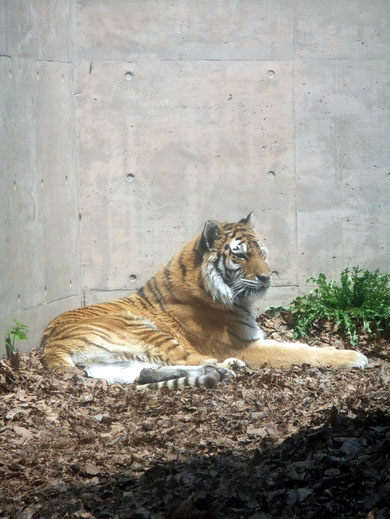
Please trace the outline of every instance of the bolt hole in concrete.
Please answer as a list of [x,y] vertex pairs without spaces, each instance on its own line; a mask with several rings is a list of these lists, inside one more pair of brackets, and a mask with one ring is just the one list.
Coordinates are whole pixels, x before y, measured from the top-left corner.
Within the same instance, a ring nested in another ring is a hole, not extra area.
[[135,282],[137,278],[135,274],[131,274],[129,277],[130,282]]
[[125,73],[125,77],[127,80],[131,80],[133,77],[133,73],[129,71]]
[[132,182],[133,181],[135,177],[134,174],[129,173],[129,174],[126,175],[126,179],[127,177],[128,182]]
[[272,179],[275,178],[276,175],[274,171],[269,171],[268,173],[268,177]]
[[272,70],[268,70],[267,75],[270,78],[274,78],[275,76],[275,72]]

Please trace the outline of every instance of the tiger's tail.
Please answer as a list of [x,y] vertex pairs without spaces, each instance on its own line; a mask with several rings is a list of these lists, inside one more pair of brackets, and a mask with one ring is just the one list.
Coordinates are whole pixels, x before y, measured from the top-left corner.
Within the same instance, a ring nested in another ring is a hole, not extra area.
[[196,376],[192,375],[173,378],[156,382],[150,382],[139,384],[139,383],[135,385],[136,390],[142,391],[147,390],[152,388],[159,389],[166,387],[170,389],[182,389],[186,387],[204,387],[208,389],[213,389],[221,380],[228,380],[234,377],[233,373],[225,369],[214,366],[203,366],[203,374]]

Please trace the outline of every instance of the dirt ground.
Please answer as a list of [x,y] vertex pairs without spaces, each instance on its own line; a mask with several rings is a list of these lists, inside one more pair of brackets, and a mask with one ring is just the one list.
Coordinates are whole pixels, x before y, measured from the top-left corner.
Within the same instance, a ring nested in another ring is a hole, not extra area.
[[[138,392],[130,385],[111,385],[79,375],[53,376],[41,366],[38,352],[22,355],[22,369],[13,372],[4,361],[0,366],[0,519],[73,518],[85,519],[102,518],[245,518],[256,519],[279,518],[349,518],[390,519],[390,340],[377,337],[364,337],[359,348],[371,359],[366,370],[340,371],[303,366],[284,371],[273,369],[252,370],[244,368],[230,384],[222,384],[214,390],[199,388]],[[291,333],[285,319],[263,315],[259,318],[270,338],[289,339]],[[326,323],[322,323],[308,343],[344,347],[343,338]]]

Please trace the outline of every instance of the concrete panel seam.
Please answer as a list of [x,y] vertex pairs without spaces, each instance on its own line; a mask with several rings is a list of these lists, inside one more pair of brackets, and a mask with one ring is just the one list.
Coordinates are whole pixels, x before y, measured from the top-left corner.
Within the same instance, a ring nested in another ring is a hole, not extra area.
[[[170,62],[174,63],[181,62],[186,63],[197,62],[201,63],[202,62],[217,62],[235,63],[244,62],[253,63],[272,62],[279,63],[293,62],[296,58],[287,57],[285,58],[278,58],[266,57],[268,58],[249,59],[251,58],[235,59],[216,59],[192,58],[188,59],[176,58],[167,58],[157,59],[153,58],[147,59],[135,59],[131,60],[125,59],[120,59],[116,60],[110,59],[84,59],[72,61],[62,61],[46,59],[41,59],[35,60],[39,62],[57,63],[79,65],[83,63],[125,63],[150,62]],[[3,56],[11,59],[13,58],[10,56]],[[19,57],[18,55],[13,57]],[[25,59],[31,59],[30,57]],[[327,57],[322,59],[328,59]],[[339,59],[345,59],[344,57]]]
[[[263,62],[281,62],[281,63],[294,61],[295,58],[288,57],[284,58],[274,58],[271,57],[267,58],[257,58],[259,59],[248,58],[221,59],[213,58],[215,59],[195,58],[188,58],[190,59],[182,58],[176,58],[178,59],[170,58],[166,58],[155,60],[161,62],[229,62],[246,62],[250,63]],[[92,61],[101,61],[95,59]]]
[[22,307],[17,310],[17,311],[10,313],[1,314],[0,316],[1,318],[6,317],[11,317],[17,313],[21,311],[27,311],[46,306],[47,305],[65,300],[73,297],[77,297],[81,294],[77,293],[76,293],[64,297],[55,299],[50,301],[43,302],[38,304],[27,307]]
[[[298,224],[297,190],[297,165],[296,158],[297,154],[296,143],[296,77],[296,61],[294,60],[292,67],[292,110],[293,112],[292,117],[293,122],[292,126],[293,136],[293,163],[294,173],[293,177],[294,185],[294,201],[295,223],[295,256],[294,260],[297,266],[295,274],[297,286],[299,286],[300,272],[300,266],[297,260],[298,256],[299,241],[298,236],[299,231]],[[296,23],[296,19],[294,16],[293,41],[293,51],[295,56],[295,45]]]
[[124,292],[131,293],[135,291],[136,289],[121,288],[113,289],[95,288],[90,288],[92,289],[87,289],[87,292],[93,293],[94,292],[101,292],[105,293],[114,292]]
[[[92,293],[97,292],[104,293],[117,292],[121,292],[132,293],[138,289],[136,288],[129,289],[127,288],[118,288],[114,289],[98,288],[90,288],[92,289],[87,289],[87,292]],[[292,287],[294,288],[298,288],[299,284],[280,284],[276,285],[272,285],[272,288],[288,288]],[[77,295],[79,294],[75,294],[75,296]]]
[[67,64],[73,64],[73,61],[62,61],[47,59],[37,59],[37,62],[40,63],[50,63]]
[[345,55],[343,56],[327,57],[325,56],[321,57],[299,56],[295,57],[293,61],[308,62],[313,62],[315,63],[325,61],[323,62],[342,61],[354,61],[358,62],[365,61],[382,61],[390,60],[390,56],[386,55],[380,56],[382,55],[372,56],[349,56]]
[[290,288],[288,287],[298,288],[299,285],[297,284],[281,284],[277,285],[272,285],[272,288]]

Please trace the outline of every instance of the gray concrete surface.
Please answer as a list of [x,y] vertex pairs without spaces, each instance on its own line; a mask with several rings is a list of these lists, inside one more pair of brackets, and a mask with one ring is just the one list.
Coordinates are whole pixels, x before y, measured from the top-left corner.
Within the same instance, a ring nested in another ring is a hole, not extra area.
[[206,218],[233,220],[255,210],[259,230],[269,248],[276,281],[265,304],[287,303],[306,288],[305,279],[321,272],[335,278],[344,267],[356,265],[389,271],[390,171],[389,131],[390,123],[390,2],[386,0],[196,0],[90,0],[0,0],[1,128],[1,178],[0,335],[15,318],[29,326],[31,336],[22,349],[37,347],[42,330],[50,318],[67,309],[128,294],[135,290],[187,240],[200,230]]

